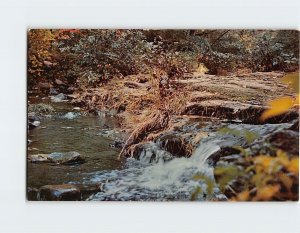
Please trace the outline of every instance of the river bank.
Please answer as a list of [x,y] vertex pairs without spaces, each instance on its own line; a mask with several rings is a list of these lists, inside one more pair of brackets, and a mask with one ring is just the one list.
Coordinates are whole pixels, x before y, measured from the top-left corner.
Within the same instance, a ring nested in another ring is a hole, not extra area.
[[[115,79],[100,87],[83,90],[77,88],[60,100],[58,94],[50,99],[46,97],[46,103],[54,107],[56,113],[48,117],[42,116],[37,120],[41,123],[29,130],[28,170],[28,199],[33,200],[127,200],[156,201],[175,200],[182,201],[194,199],[199,200],[229,200],[239,188],[239,184],[231,185],[229,189],[221,190],[213,167],[242,163],[244,155],[238,147],[248,151],[252,157],[262,153],[274,154],[278,148],[289,154],[298,154],[299,124],[297,111],[293,110],[286,114],[261,122],[260,115],[266,108],[266,101],[285,95],[292,95],[291,91],[279,81],[284,73],[271,72],[222,76],[203,75],[195,74],[176,81],[182,91],[171,99],[165,100],[169,112],[161,114],[161,101],[157,95],[157,89],[150,76],[144,75],[129,76],[121,80]],[[77,156],[75,161],[73,155],[63,164],[54,153],[67,153],[73,151],[79,153],[83,158],[79,164]],[[194,178],[198,174],[205,175],[210,181]],[[286,147],[284,138],[288,138],[294,147]],[[32,155],[43,154],[37,158],[42,161],[34,161]],[[30,105],[37,101],[29,98]],[[194,191],[202,189],[195,195]],[[30,117],[33,112],[28,112]]]

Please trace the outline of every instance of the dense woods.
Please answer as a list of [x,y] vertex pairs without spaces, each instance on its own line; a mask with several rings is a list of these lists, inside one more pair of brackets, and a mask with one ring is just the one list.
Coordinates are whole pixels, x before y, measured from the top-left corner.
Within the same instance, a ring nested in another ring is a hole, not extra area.
[[54,83],[53,78],[58,78],[71,85],[97,85],[113,78],[140,73],[153,74],[158,70],[167,74],[171,79],[177,76],[200,69],[209,74],[226,74],[235,72],[241,69],[248,69],[253,72],[258,71],[294,71],[298,69],[299,39],[299,31],[234,30],[74,30],[40,30],[30,30],[28,36],[29,41],[28,48],[28,72],[30,84],[34,85],[42,81]]
[[[90,115],[118,119],[118,125],[111,132],[104,127],[106,131],[98,134],[112,139],[116,154],[112,157],[123,162],[116,176],[107,187],[118,187],[120,180],[126,183],[126,169],[131,166],[131,159],[147,163],[151,167],[141,167],[151,174],[142,172],[135,176],[140,177],[136,185],[128,190],[124,188],[128,195],[111,194],[102,182],[87,187],[70,181],[59,183],[42,183],[28,189],[29,199],[50,200],[186,200],[186,194],[177,193],[180,188],[176,186],[175,193],[167,194],[168,183],[150,185],[149,178],[159,168],[168,172],[164,179],[178,175],[180,167],[178,158],[186,158],[182,162],[182,170],[193,171],[190,175],[182,172],[178,179],[184,176],[187,184],[188,199],[195,200],[269,201],[298,200],[299,174],[299,121],[298,117],[299,101],[299,31],[293,30],[141,30],[51,29],[30,29],[28,33],[28,134],[38,129],[46,116],[52,115],[62,107],[56,104],[65,101],[71,104],[73,109],[62,116],[65,120]],[[60,166],[88,163],[78,152],[54,154],[47,150],[44,154],[31,152],[37,149],[29,144],[29,163],[51,163]],[[207,155],[206,160],[196,165],[190,159]],[[137,197],[137,192],[130,196],[132,190],[142,190],[147,193]],[[214,168],[212,175],[207,175],[206,165]],[[57,190],[64,190],[67,196],[53,194]],[[66,124],[64,131],[75,126]],[[160,196],[155,196],[158,191],[166,192]],[[82,126],[84,131],[90,127]],[[148,189],[156,192],[149,194]]]

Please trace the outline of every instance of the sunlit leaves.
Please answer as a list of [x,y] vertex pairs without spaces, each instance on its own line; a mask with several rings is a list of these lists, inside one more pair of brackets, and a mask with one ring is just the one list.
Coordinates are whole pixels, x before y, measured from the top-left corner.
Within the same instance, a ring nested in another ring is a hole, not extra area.
[[273,100],[268,103],[269,107],[269,109],[265,110],[261,116],[261,120],[264,121],[272,117],[274,117],[282,114],[287,112],[292,108],[295,106],[299,105],[299,72],[293,72],[295,73],[288,74],[283,77],[282,82],[288,84],[295,91],[296,95],[296,97],[292,97],[288,96],[283,97]]
[[50,51],[51,45],[54,39],[54,36],[51,30],[41,29],[31,29],[28,33],[28,62],[29,64],[28,71],[32,76],[37,77],[41,76],[44,70],[44,65],[45,67],[44,61],[48,61],[51,60],[51,53]]
[[235,200],[242,201],[247,201],[249,199],[250,195],[249,191],[247,190],[245,191],[244,191],[238,194]]
[[293,158],[290,163],[287,167],[287,170],[292,173],[296,176],[299,177],[299,158]]
[[269,118],[277,116],[287,112],[288,111],[293,107],[296,102],[294,98],[286,96],[275,100],[270,101],[269,104],[270,108],[268,110],[264,111],[261,117],[262,120],[264,121]]
[[[226,185],[232,181],[230,180],[238,179],[243,182],[239,185],[244,189],[231,198],[231,200],[246,201],[259,201],[282,200],[298,200],[298,188],[299,183],[298,179],[299,175],[299,160],[298,156],[291,156],[280,150],[278,150],[275,156],[263,155],[253,156],[255,157],[249,156],[244,158],[249,164],[247,167],[235,174],[235,172],[227,172],[227,167],[221,168],[221,169],[217,167],[215,173],[215,177],[218,178],[218,183],[222,191],[224,188],[224,180]],[[230,167],[229,171],[233,169]]]
[[256,195],[253,199],[253,201],[267,201],[269,200],[279,192],[280,186],[278,185],[267,185],[267,186],[259,188]]

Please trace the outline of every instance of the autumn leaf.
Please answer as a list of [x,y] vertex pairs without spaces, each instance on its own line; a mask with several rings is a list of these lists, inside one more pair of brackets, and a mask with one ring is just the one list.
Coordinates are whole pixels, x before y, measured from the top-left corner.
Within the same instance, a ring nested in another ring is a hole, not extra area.
[[280,189],[280,185],[270,185],[263,187],[257,190],[257,193],[254,199],[252,200],[257,201],[266,201],[270,200],[277,194]]
[[293,184],[293,181],[290,177],[283,173],[279,173],[278,176],[280,180],[287,189],[290,190]]
[[299,158],[293,158],[290,163],[287,169],[288,169],[288,171],[292,173],[298,177],[299,175]]
[[281,98],[274,100],[270,101],[269,104],[270,108],[268,110],[264,111],[262,115],[261,116],[261,120],[264,121],[272,117],[280,115],[288,111],[292,108],[295,102],[295,101],[293,98],[289,97],[281,97]]
[[237,197],[237,200],[240,201],[245,201],[249,200],[250,195],[249,191],[244,191],[240,193],[239,193]]
[[273,160],[274,159],[269,156],[265,156],[261,155],[263,156],[258,156],[254,159],[254,163],[257,164],[258,164],[262,165],[265,169],[269,168]]

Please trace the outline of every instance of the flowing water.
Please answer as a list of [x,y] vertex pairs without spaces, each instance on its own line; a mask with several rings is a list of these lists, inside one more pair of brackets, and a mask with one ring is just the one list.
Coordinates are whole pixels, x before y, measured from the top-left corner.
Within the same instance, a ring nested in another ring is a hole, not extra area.
[[[103,183],[103,191],[91,196],[88,200],[128,200],[159,201],[174,200],[187,201],[191,199],[191,195],[197,188],[201,188],[203,194],[198,196],[198,200],[206,200],[210,198],[222,200],[227,199],[216,186],[213,189],[213,194],[207,195],[207,181],[199,180],[195,180],[194,176],[198,174],[206,177],[214,183],[213,167],[208,164],[207,160],[209,156],[220,150],[222,146],[246,145],[247,141],[246,137],[229,134],[211,133],[209,137],[203,140],[199,145],[190,158],[175,158],[166,162],[158,158],[154,160],[159,162],[150,164],[147,153],[142,153],[146,158],[140,158],[140,162],[129,158],[127,162],[127,168],[122,170],[108,171],[104,171],[91,174],[85,178],[85,183]],[[241,132],[251,132],[257,136],[261,140],[270,133],[290,126],[290,124],[256,125],[239,124],[237,125],[232,124],[226,126],[232,130],[237,130]],[[158,157],[164,156],[163,153],[156,153]]]
[[[76,151],[83,155],[87,158],[87,162],[83,164],[70,166],[28,163],[28,187],[39,187],[43,185],[67,183],[80,184],[102,184],[102,191],[90,196],[87,200],[126,200],[157,201],[176,200],[185,201],[191,199],[191,195],[197,188],[201,188],[203,195],[198,196],[198,200],[205,200],[209,198],[226,199],[217,187],[213,186],[213,193],[208,195],[206,191],[208,185],[206,181],[193,179],[196,174],[204,175],[214,182],[213,169],[206,160],[223,147],[239,145],[244,146],[248,143],[244,134],[222,133],[210,130],[209,123],[199,128],[195,126],[194,130],[200,131],[207,130],[209,136],[201,141],[190,158],[176,158],[160,148],[160,141],[149,143],[140,155],[139,160],[129,159],[122,166],[117,159],[119,150],[111,148],[110,144],[116,139],[114,134],[113,139],[102,135],[109,135],[113,128],[118,127],[118,121],[112,117],[98,116],[82,116],[68,107],[57,104],[59,111],[55,117],[42,120],[41,126],[29,131],[30,147],[39,149],[29,151],[29,154]],[[222,124],[234,132],[251,132],[257,139],[262,140],[271,133],[290,126],[290,124],[274,124],[258,125],[236,124]]]
[[109,133],[114,131],[112,130],[118,126],[118,121],[110,117],[88,116],[81,116],[80,113],[74,111],[70,105],[66,103],[50,103],[56,108],[56,113],[52,117],[41,120],[41,126],[29,131],[28,139],[32,141],[29,146],[30,147],[29,154],[49,154],[55,152],[65,152],[76,151],[86,158],[86,163],[75,165],[60,165],[27,163],[27,183],[28,187],[33,187],[38,188],[43,185],[67,183],[73,181],[81,181],[84,177],[86,173],[102,170],[118,169],[121,165],[117,157],[120,150],[110,147],[114,140],[109,137]]

